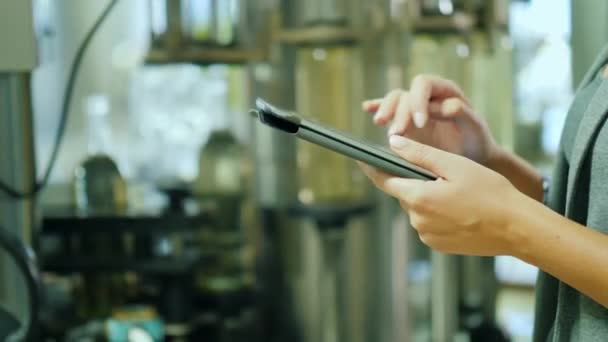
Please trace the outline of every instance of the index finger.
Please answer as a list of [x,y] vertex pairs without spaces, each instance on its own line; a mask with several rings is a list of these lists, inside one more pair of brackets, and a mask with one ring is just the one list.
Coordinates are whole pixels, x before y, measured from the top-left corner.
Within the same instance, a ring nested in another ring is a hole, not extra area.
[[374,113],[377,112],[383,100],[383,98],[378,98],[380,99],[375,99],[367,100],[362,103],[362,107],[363,111],[370,113]]

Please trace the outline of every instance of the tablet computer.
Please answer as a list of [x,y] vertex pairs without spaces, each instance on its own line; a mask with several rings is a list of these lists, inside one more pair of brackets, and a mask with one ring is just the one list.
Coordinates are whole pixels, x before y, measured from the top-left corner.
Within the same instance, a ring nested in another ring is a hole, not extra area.
[[407,161],[398,156],[388,149],[367,142],[308,119],[293,112],[280,109],[259,98],[255,101],[257,110],[252,110],[252,114],[256,115],[262,123],[271,127],[296,136],[302,139],[362,162],[395,176],[425,180],[437,180],[437,176],[431,172]]

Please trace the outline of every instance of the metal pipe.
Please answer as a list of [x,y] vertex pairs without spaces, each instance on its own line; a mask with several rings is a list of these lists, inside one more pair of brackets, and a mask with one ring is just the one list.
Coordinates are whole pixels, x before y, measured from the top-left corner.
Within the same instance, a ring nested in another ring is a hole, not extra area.
[[458,285],[458,271],[457,273],[458,261],[457,256],[444,254],[437,252],[432,252],[431,260],[432,262],[432,299],[432,342],[445,342],[452,341],[457,334],[459,325],[458,300],[459,296]]
[[166,0],[167,18],[167,29],[165,33],[165,39],[164,43],[166,48],[171,51],[176,51],[180,46],[182,42],[183,33],[182,26],[182,12],[181,1],[170,0]]
[[483,290],[484,286],[482,274],[483,273],[482,262],[482,258],[473,256],[464,256],[462,259],[462,272],[461,293],[463,303],[467,308],[478,309],[483,305]]
[[321,243],[321,273],[319,278],[321,283],[321,290],[319,295],[320,319],[321,326],[318,341],[325,342],[336,342],[345,341],[344,324],[345,322],[342,310],[343,304],[341,297],[341,290],[343,290],[343,285],[340,280],[343,267],[344,227],[331,228],[326,228],[320,233]]

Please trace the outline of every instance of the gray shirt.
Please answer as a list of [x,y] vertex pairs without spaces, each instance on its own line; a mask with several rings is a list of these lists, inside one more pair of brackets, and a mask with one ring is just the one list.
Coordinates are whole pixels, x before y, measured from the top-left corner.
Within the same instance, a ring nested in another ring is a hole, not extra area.
[[[596,62],[578,90],[568,116],[564,130],[551,189],[546,203],[555,211],[592,229],[608,234],[608,127],[605,123],[608,110],[608,81],[601,76],[601,68],[608,59],[608,48]],[[538,278],[534,341],[608,341],[608,309],[554,277],[541,271]],[[593,272],[582,264],[580,272]]]

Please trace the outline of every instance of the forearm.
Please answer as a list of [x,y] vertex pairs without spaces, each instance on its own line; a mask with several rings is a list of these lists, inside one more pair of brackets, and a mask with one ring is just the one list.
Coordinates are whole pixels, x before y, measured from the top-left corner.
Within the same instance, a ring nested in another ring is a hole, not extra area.
[[524,160],[516,155],[499,148],[498,148],[486,166],[507,178],[519,191],[536,200],[542,202],[544,197],[543,184],[543,180],[542,176],[534,167]]
[[599,232],[580,225],[561,216],[529,198],[518,199],[518,210],[512,213],[513,220],[509,226],[509,233],[512,237],[513,255],[546,271],[604,306],[608,308],[608,236]]

